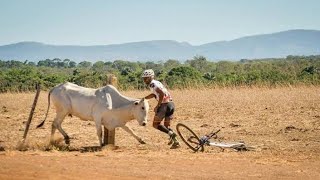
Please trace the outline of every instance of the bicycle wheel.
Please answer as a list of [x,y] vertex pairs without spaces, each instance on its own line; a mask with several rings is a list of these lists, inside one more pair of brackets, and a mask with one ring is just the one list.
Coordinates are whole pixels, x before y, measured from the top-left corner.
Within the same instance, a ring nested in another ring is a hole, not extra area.
[[204,151],[204,146],[202,145],[200,145],[200,140],[198,136],[188,127],[185,125],[181,123],[179,123],[176,125],[176,129],[178,134],[185,144],[191,149],[195,152],[200,151],[198,150]]

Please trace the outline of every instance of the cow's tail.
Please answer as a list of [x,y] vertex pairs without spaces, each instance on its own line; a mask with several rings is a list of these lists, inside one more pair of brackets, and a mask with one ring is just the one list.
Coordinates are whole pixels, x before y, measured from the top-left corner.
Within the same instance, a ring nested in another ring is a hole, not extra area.
[[50,90],[50,91],[48,95],[48,105],[46,114],[44,119],[36,128],[42,127],[44,123],[47,118],[49,110],[50,104],[50,96],[53,90],[54,89]]

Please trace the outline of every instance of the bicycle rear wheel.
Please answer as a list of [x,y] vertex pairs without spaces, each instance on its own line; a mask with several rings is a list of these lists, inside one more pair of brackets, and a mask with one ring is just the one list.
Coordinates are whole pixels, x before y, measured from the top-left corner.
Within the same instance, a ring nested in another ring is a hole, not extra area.
[[181,123],[179,123],[176,125],[176,129],[178,134],[185,144],[191,149],[195,152],[200,151],[198,150],[204,151],[204,146],[202,145],[200,145],[200,140],[198,136],[188,127],[185,125]]

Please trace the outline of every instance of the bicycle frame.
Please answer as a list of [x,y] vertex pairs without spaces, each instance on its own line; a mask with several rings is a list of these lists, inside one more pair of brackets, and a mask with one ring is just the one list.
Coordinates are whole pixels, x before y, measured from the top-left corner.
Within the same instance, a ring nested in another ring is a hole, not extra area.
[[[216,131],[212,131],[212,132],[199,138],[190,128],[185,125],[181,123],[178,123],[176,127],[178,134],[185,144],[191,149],[195,152],[199,151],[199,149],[202,151],[204,151],[204,147],[205,145],[218,147],[221,148],[231,148],[237,151],[244,150],[246,150],[246,146],[245,143],[239,142],[234,143],[218,142],[210,141],[211,138],[217,138],[217,133],[220,132],[220,129]],[[187,136],[185,132],[185,134],[182,133],[182,130],[186,131],[189,133],[191,133],[191,135]]]

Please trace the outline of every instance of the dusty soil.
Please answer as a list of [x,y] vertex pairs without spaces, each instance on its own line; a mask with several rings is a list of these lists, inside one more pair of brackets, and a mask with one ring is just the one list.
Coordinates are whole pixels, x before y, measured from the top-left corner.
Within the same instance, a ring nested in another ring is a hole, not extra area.
[[[230,88],[172,91],[177,108],[172,128],[179,122],[186,124],[198,134],[203,135],[217,129],[221,129],[218,141],[242,141],[256,149],[252,151],[237,152],[227,149],[223,151],[219,148],[207,147],[204,153],[194,153],[183,144],[180,149],[169,149],[167,136],[152,128],[151,122],[145,127],[139,126],[136,121],[130,122],[130,126],[146,141],[146,145],[139,144],[136,140],[121,129],[116,129],[116,146],[108,146],[100,150],[95,148],[98,144],[94,123],[90,121],[83,121],[75,117],[67,117],[62,126],[71,138],[70,148],[65,145],[61,135],[57,131],[55,147],[49,144],[49,137],[51,129],[51,123],[54,116],[55,108],[51,107],[48,119],[43,128],[35,129],[36,125],[42,121],[47,107],[47,92],[41,92],[39,100],[25,145],[26,151],[18,151],[17,148],[22,138],[35,93],[5,94],[0,94],[0,179],[87,179],[91,178],[104,179],[220,179],[320,179],[320,89],[316,87],[292,87],[290,88]],[[144,91],[129,91],[122,94],[133,97],[142,97],[150,92]],[[156,102],[152,100],[150,103],[153,108]],[[150,112],[150,119],[154,113]]]

